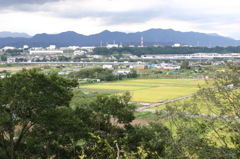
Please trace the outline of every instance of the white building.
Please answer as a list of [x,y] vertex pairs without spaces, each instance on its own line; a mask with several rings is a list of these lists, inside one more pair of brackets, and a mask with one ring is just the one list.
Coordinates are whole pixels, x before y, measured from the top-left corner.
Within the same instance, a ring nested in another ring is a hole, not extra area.
[[178,65],[166,65],[166,66],[162,68],[164,69],[166,69],[173,70],[182,68]]
[[85,55],[89,58],[91,58],[100,59],[104,57],[101,55]]
[[7,57],[7,63],[15,63],[15,59],[17,58],[13,57]]
[[2,49],[5,50],[12,50],[16,48],[11,46],[10,46],[6,46]]
[[84,55],[85,53],[85,51],[79,50],[78,51],[74,51],[73,55],[74,54],[75,55]]
[[51,54],[63,54],[63,50],[30,50],[30,54],[44,54],[42,55]]
[[118,47],[118,44],[107,44],[107,46],[105,47],[109,48]]
[[181,45],[179,43],[175,43],[172,47],[180,47]]
[[180,69],[181,67],[182,66],[172,64],[170,63],[160,63],[160,64],[155,66],[155,68],[160,69],[166,69],[171,70]]
[[56,48],[56,46],[54,45],[50,45],[50,46],[46,48],[49,50],[55,50]]
[[87,50],[89,52],[93,52],[93,49],[97,47],[94,46],[84,46],[79,49]]
[[113,69],[113,65],[109,65],[105,64],[107,65],[103,65],[103,68],[112,69]]
[[119,70],[112,72],[116,75],[119,74],[123,74],[126,75],[130,73],[130,70]]
[[43,50],[43,48],[41,47],[32,47],[31,50]]
[[79,49],[81,47],[77,46],[69,46],[68,49],[73,50]]
[[30,47],[27,45],[23,45],[23,49],[28,49]]
[[68,50],[68,47],[60,47],[59,50]]

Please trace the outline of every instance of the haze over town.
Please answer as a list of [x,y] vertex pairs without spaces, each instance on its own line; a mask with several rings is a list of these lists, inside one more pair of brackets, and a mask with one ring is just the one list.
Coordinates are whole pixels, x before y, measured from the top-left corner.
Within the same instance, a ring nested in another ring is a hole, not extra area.
[[32,36],[39,33],[47,33],[52,34],[67,31],[74,31],[81,34],[88,35],[98,33],[104,30],[127,32],[132,32],[143,31],[152,28],[172,29],[185,32],[190,31],[208,33],[216,33],[223,36],[227,36],[236,39],[240,39],[239,29],[240,21],[238,16],[240,11],[239,8],[240,4],[237,0],[219,1],[195,0],[197,1],[183,0],[179,1],[175,0],[147,0],[133,0],[129,1],[125,0],[21,0],[23,1],[13,0],[10,1],[0,0],[0,20],[1,22],[0,31],[23,32],[27,33]]

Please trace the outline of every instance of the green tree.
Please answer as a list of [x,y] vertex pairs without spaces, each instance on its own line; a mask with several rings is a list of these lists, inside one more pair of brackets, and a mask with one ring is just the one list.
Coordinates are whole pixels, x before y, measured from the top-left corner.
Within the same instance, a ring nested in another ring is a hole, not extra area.
[[[104,95],[98,95],[96,99],[97,100],[95,100],[89,104],[89,108],[93,111],[94,118],[95,120],[95,124],[94,128],[95,132],[94,134],[100,137],[103,142],[99,143],[98,144],[96,139],[93,143],[90,142],[89,144],[94,144],[92,145],[97,146],[98,151],[95,150],[97,149],[86,149],[85,152],[88,156],[93,156],[93,158],[108,158],[114,151],[116,156],[117,148],[115,143],[119,143],[123,137],[127,136],[127,131],[132,128],[131,124],[130,124],[134,118],[134,114],[135,106],[131,104],[129,104],[129,102],[131,98],[131,93],[127,92],[120,96],[114,95],[110,96]],[[111,148],[112,146],[113,151],[109,151],[104,147],[107,146],[103,143],[108,143]]]
[[39,72],[35,69],[28,70],[24,69],[23,70],[11,76],[0,79],[0,110],[1,114],[0,123],[0,135],[1,139],[0,144],[1,154],[3,158],[22,158],[24,154],[24,150],[21,151],[21,147],[27,142],[22,142],[27,138],[28,138],[33,131],[30,131],[37,128],[42,121],[38,119],[43,116],[46,112],[62,107],[68,107],[71,99],[73,95],[70,88],[77,86],[77,81],[73,80],[69,80],[59,77],[55,74],[47,76]]
[[18,58],[14,61],[17,62],[27,62],[27,59],[23,58]]
[[[96,100],[91,103],[90,103],[89,107],[94,111],[97,117],[97,130],[105,130],[109,131],[112,128],[111,125],[125,124],[124,125],[128,126],[134,119],[135,118],[133,113],[135,109],[135,105],[129,104],[131,97],[131,96],[130,92],[127,92],[120,96],[114,95],[110,96],[104,95],[98,95]],[[111,120],[112,119],[115,121],[111,122]]]
[[144,125],[142,126],[138,125],[133,127],[133,129],[129,130],[128,134],[122,141],[124,142],[120,145],[124,145],[122,147],[125,153],[123,154],[126,159],[128,155],[132,157],[129,158],[142,158],[147,159],[158,158],[162,158],[167,156],[167,154],[171,148],[172,134],[169,129],[162,124],[163,123],[155,122],[149,122],[148,125]]
[[61,61],[69,61],[71,58],[70,57],[62,56],[58,56],[58,60]]
[[126,76],[129,78],[136,78],[137,76],[137,71],[135,69],[131,69],[129,74]]
[[92,143],[88,145],[92,145],[95,141],[89,134],[89,132],[93,132],[95,124],[94,117],[91,110],[82,107],[80,108],[73,109],[65,107],[61,107],[60,109],[49,109],[43,113],[40,117],[37,118],[38,124],[35,124],[31,131],[28,135],[23,141],[28,144],[21,144],[21,148],[24,153],[24,158],[31,156],[35,158],[51,158],[53,155],[56,158],[75,158],[83,153],[84,149],[83,145],[87,146],[86,143]]
[[3,55],[1,57],[2,62],[3,61],[7,61],[7,56]]
[[190,68],[189,65],[189,61],[183,61],[181,64],[181,69],[189,69]]
[[11,55],[12,56],[17,56],[21,54],[22,52],[23,54],[23,50],[21,49],[9,49],[5,51],[6,53]]

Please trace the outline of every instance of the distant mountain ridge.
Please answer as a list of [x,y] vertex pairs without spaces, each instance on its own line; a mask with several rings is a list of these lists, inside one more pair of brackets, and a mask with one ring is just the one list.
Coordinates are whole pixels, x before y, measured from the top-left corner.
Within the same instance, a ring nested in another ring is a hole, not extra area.
[[220,37],[224,37],[229,39],[233,39],[234,40],[233,38],[229,37],[222,36],[218,34],[214,33],[208,33],[208,35]]
[[0,32],[0,38],[8,38],[9,37],[14,38],[18,37],[19,39],[19,37],[24,38],[31,38],[31,36],[25,33],[12,32],[6,31],[2,31],[4,32]]
[[88,35],[88,36],[84,35],[71,31],[64,32],[57,34],[47,34],[45,33],[41,34],[37,34],[30,38],[0,38],[0,48],[7,46],[21,47],[26,44],[32,47],[46,47],[50,45],[55,45],[58,47],[71,46],[75,45],[76,46],[97,46],[116,43],[116,44],[120,44],[120,43],[124,46],[133,45],[137,46],[141,44],[140,43],[141,36],[143,36],[144,46],[163,45],[161,46],[168,45],[172,45],[175,43],[179,43],[183,45],[200,46],[205,46],[209,47],[218,46],[232,46],[239,45],[240,41],[228,37],[224,37],[216,34],[209,34],[194,32],[183,32],[177,31],[170,29],[151,29],[141,32],[130,33],[118,32],[111,32],[107,30],[101,32],[97,34]]

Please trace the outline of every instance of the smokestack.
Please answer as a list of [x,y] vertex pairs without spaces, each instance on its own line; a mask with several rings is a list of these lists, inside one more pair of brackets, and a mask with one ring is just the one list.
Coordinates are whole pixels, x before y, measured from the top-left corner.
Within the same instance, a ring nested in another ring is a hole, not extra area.
[[141,36],[141,45],[139,46],[143,47],[144,46],[143,41],[143,36]]

